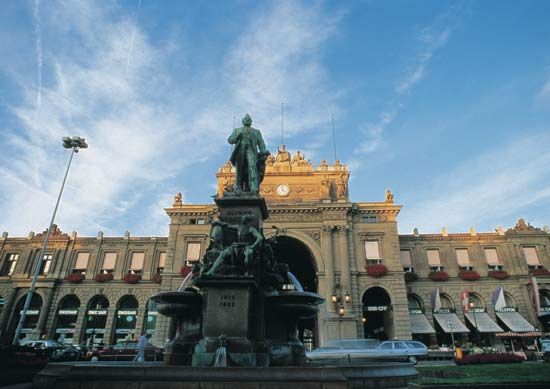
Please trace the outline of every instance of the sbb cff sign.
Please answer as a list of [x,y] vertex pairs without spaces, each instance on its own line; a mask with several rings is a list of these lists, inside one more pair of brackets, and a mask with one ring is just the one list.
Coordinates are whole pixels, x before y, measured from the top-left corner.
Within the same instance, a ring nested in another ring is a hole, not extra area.
[[390,310],[391,307],[389,306],[365,306],[364,308],[364,312],[384,312]]

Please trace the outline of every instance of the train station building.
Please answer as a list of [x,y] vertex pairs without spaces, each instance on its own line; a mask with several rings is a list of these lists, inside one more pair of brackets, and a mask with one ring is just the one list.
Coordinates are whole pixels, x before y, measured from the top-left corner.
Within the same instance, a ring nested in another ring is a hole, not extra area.
[[[325,300],[317,318],[302,323],[299,329],[301,338],[312,347],[337,338],[419,339],[428,345],[451,344],[451,336],[461,342],[507,347],[539,337],[550,330],[550,235],[547,229],[532,226],[521,219],[513,226],[488,232],[451,233],[444,229],[438,234],[398,234],[398,218],[402,205],[397,204],[391,192],[381,193],[378,201],[354,202],[348,196],[349,169],[338,161],[313,165],[299,152],[292,156],[282,145],[268,161],[260,193],[267,201],[269,212],[263,231],[266,238],[278,234],[277,256],[300,281],[305,290],[318,292]],[[108,344],[147,332],[155,344],[162,346],[174,331],[173,324],[157,312],[149,297],[159,291],[177,289],[195,261],[200,260],[209,244],[210,222],[218,217],[215,203],[187,204],[177,194],[172,204],[167,204],[168,236],[136,237],[128,233],[120,237],[109,237],[100,232],[95,236],[82,237],[76,232],[66,233],[57,228],[52,233],[23,330],[24,336],[53,338],[80,344]],[[0,239],[0,337],[3,343],[11,342],[45,235],[46,231],[15,238],[5,232]],[[229,163],[217,170],[218,196],[233,182],[234,173]]]

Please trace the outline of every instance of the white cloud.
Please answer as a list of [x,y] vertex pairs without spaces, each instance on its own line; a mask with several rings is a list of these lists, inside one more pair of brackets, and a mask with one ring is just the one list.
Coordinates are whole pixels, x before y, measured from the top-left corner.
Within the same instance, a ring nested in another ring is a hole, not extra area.
[[[213,157],[223,162],[220,151],[230,153],[225,140],[229,131],[227,118],[249,111],[268,138],[277,139],[278,127],[269,127],[273,123],[279,123],[278,108],[282,100],[288,105],[285,113],[288,136],[313,130],[327,122],[331,112],[338,112],[335,93],[329,88],[319,54],[320,48],[335,30],[338,18],[325,18],[319,6],[305,7],[289,2],[277,3],[259,15],[251,15],[251,22],[227,52],[220,55],[222,62],[196,72],[213,73],[200,85],[193,73],[174,84],[170,68],[173,55],[192,56],[193,52],[183,52],[176,41],[168,41],[164,47],[153,46],[148,35],[132,18],[120,17],[120,10],[109,4],[81,1],[60,1],[41,8],[42,28],[61,42],[54,51],[44,53],[47,63],[53,70],[53,77],[41,87],[42,103],[37,110],[34,86],[22,85],[25,101],[11,108],[22,127],[6,129],[7,139],[0,154],[0,212],[3,216],[0,227],[16,235],[25,235],[30,230],[42,230],[46,226],[55,201],[68,155],[62,153],[60,138],[67,135],[85,136],[90,146],[75,157],[57,221],[63,230],[78,230],[81,235],[94,234],[101,228],[108,234],[120,234],[133,226],[120,223],[132,220],[148,221],[138,229],[144,234],[166,234],[167,220],[163,214],[161,201],[170,206],[172,193],[157,193],[165,189],[184,191],[186,167]],[[316,102],[317,110],[308,105],[313,98]]]
[[470,225],[482,225],[506,218],[510,222],[519,218],[528,206],[550,205],[550,135],[544,133],[535,136],[525,137],[519,141],[515,141],[488,151],[476,158],[464,162],[460,167],[436,179],[430,184],[420,185],[414,189],[414,193],[402,193],[402,198],[406,205],[401,214],[399,222],[401,232],[410,232],[415,225],[422,231],[439,231],[443,226],[447,226],[449,230],[466,231]]

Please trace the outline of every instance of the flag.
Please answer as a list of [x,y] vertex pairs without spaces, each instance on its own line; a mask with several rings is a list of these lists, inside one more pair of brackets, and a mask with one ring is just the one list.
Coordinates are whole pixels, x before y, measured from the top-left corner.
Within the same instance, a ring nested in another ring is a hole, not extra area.
[[461,293],[461,301],[462,309],[463,313],[466,313],[469,309],[469,292],[470,291],[466,290],[462,292]]
[[533,304],[535,305],[535,309],[538,317],[541,315],[540,308],[540,300],[538,284],[536,277],[531,277],[531,282],[533,290]]
[[439,290],[438,288],[434,288],[431,295],[431,303],[433,308],[433,312],[438,312],[441,308],[441,303]]
[[504,288],[500,287],[496,289],[495,290],[493,294],[493,303],[495,311],[499,311],[503,309],[506,305],[506,303],[503,292],[503,289]]

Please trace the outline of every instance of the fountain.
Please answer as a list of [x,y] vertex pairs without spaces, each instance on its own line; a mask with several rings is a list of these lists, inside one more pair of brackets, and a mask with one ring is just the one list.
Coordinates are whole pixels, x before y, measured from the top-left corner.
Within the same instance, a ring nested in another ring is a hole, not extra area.
[[268,155],[260,132],[252,127],[248,114],[243,120],[244,127],[235,129],[227,141],[235,145],[230,160],[236,168],[235,186],[226,188],[221,197],[216,198],[217,213],[211,223],[210,244],[200,262],[196,264],[177,290],[160,292],[150,297],[156,302],[159,313],[170,318],[175,324],[175,335],[165,348],[164,365],[108,364],[85,365],[79,363],[50,365],[35,377],[34,388],[75,387],[154,387],[186,388],[249,387],[254,388],[325,387],[338,388],[367,387],[389,388],[406,386],[407,380],[417,375],[413,366],[393,363],[373,364],[369,366],[306,366],[305,348],[298,336],[298,320],[315,317],[324,299],[315,293],[306,292],[281,258],[276,258],[277,233],[267,240],[263,232],[263,224],[268,215],[267,206],[259,191]]

